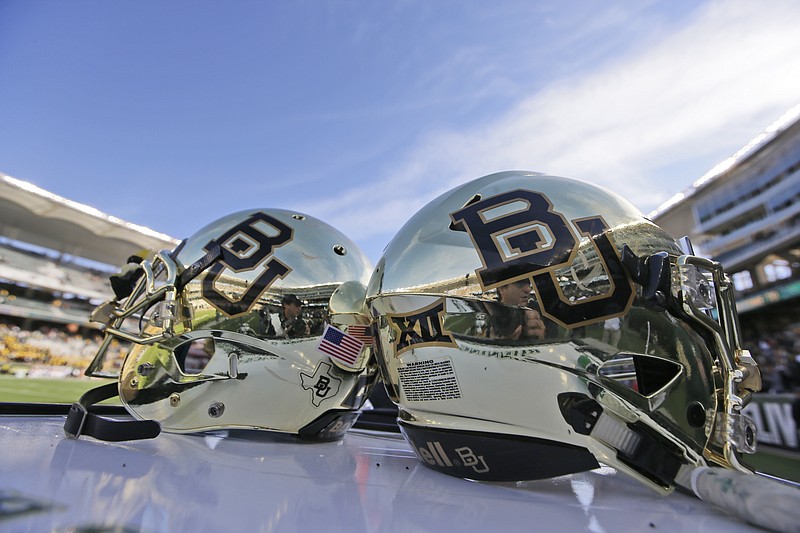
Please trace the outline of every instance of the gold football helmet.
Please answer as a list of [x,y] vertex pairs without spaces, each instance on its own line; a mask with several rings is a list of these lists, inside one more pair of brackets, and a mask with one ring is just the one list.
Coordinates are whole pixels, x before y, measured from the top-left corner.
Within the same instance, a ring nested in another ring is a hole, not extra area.
[[[302,438],[326,440],[339,438],[355,421],[378,373],[369,356],[371,350],[363,304],[371,264],[352,241],[328,224],[307,215],[279,209],[257,209],[238,212],[210,223],[172,251],[161,251],[116,277],[117,298],[95,310],[94,319],[106,323],[106,338],[87,374],[101,376],[106,349],[119,340],[133,343],[119,373],[118,392],[123,404],[137,419],[155,421],[164,431],[193,432],[225,428],[258,429],[297,434]],[[86,409],[79,404],[73,406],[75,422],[65,429],[71,437],[85,432]]]
[[400,428],[422,462],[437,470],[465,478],[503,481],[545,478],[594,468],[601,462],[620,469],[659,491],[670,492],[681,467],[713,465],[744,470],[739,454],[755,449],[755,427],[740,411],[761,382],[757,366],[740,344],[732,287],[719,264],[693,255],[619,196],[583,181],[515,170],[486,176],[450,190],[418,211],[389,243],[367,286],[367,303],[377,323],[378,360],[390,396],[399,407]]

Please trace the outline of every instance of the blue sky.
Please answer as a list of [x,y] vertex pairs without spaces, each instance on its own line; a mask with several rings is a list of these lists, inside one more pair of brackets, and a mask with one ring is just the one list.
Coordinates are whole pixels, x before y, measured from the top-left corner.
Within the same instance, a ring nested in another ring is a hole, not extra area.
[[622,193],[646,213],[688,186],[800,102],[800,1],[524,1],[372,0],[310,1],[0,0],[0,171],[121,218],[182,239],[222,215],[256,206],[290,208],[321,218],[348,234],[375,263],[387,241],[418,208],[456,184],[496,171],[520,168],[580,178]]

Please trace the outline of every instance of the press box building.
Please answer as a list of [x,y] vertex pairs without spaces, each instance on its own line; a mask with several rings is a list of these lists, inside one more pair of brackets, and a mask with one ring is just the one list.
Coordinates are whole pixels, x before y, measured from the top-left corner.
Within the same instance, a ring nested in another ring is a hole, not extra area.
[[675,237],[689,236],[697,254],[719,261],[732,278],[736,291],[737,305],[745,337],[761,335],[765,332],[791,329],[800,322],[800,239],[800,105],[754,140],[650,215],[651,219]]

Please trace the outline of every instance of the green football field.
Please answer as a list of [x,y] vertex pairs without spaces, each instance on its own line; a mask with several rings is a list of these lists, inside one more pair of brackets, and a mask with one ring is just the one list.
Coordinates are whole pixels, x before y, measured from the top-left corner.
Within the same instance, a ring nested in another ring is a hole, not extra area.
[[[95,378],[91,379],[67,379],[19,378],[8,375],[0,375],[0,402],[45,403],[56,403],[71,404],[79,399],[86,390],[105,384],[112,380]],[[119,404],[118,399],[111,399],[102,403]]]
[[[90,379],[52,379],[18,378],[6,375],[0,375],[0,402],[47,403],[53,403],[72,404],[87,390],[112,381],[98,378]],[[745,461],[750,467],[762,472],[794,481],[800,483],[800,453],[782,450],[765,446],[760,446],[756,454],[746,457]],[[120,404],[117,398],[102,402],[109,404]]]

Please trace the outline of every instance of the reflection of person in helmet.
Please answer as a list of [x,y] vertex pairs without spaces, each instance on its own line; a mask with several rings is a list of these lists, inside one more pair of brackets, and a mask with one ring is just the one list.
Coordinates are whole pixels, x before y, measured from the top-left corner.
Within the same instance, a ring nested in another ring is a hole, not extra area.
[[492,312],[490,335],[491,337],[515,340],[526,338],[544,339],[545,326],[538,311],[529,308],[529,301],[532,288],[529,278],[497,287],[498,301],[505,306],[499,306]]
[[281,319],[281,325],[285,336],[291,338],[310,334],[310,327],[302,317],[302,302],[295,294],[289,294],[283,297],[282,302],[283,311]]
[[307,321],[302,318],[302,310],[303,302],[294,294],[287,294],[281,300],[282,310],[276,315],[271,315],[267,333],[268,336],[275,336],[288,338],[292,338],[306,336],[310,334],[310,326]]

